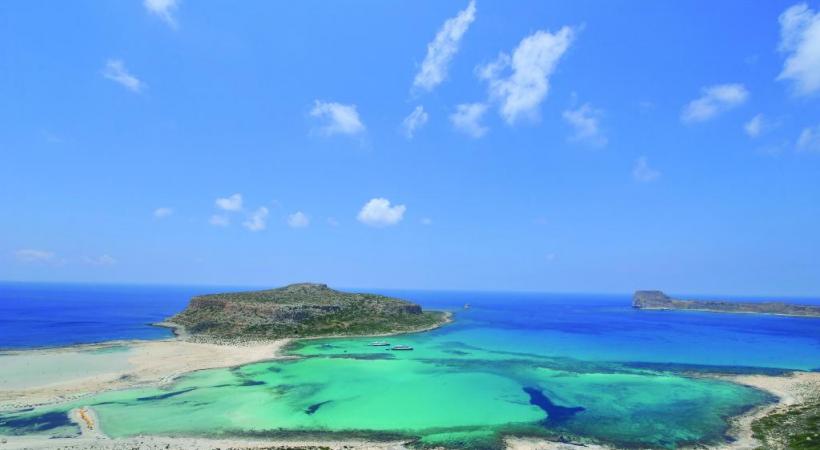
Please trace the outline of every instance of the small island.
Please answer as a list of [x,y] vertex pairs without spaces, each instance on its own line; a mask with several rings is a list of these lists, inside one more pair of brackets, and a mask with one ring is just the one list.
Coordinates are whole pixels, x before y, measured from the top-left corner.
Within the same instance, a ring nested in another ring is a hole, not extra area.
[[423,311],[420,305],[403,300],[375,294],[350,293],[333,290],[324,284],[300,283],[267,290],[203,295],[192,298],[187,308],[165,322],[165,326],[180,327],[182,332],[194,338],[217,340],[269,340],[289,338],[378,335],[422,331],[442,325],[450,320],[449,313],[434,311]]
[[684,300],[672,298],[657,290],[642,290],[634,293],[632,306],[637,309],[656,310],[686,310],[725,313],[751,313],[806,317],[820,317],[820,306],[803,305],[772,301],[768,302],[740,302],[713,300]]

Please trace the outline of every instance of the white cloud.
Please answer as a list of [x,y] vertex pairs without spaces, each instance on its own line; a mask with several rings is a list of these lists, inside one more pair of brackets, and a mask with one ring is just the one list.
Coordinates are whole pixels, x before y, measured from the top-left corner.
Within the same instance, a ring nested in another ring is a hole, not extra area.
[[162,219],[167,217],[173,214],[174,210],[172,208],[166,207],[162,207],[155,209],[153,212],[153,216],[158,219]]
[[482,103],[472,103],[468,104],[461,104],[457,105],[456,110],[450,117],[451,122],[456,129],[474,138],[480,138],[487,132],[487,128],[481,125],[480,121],[487,109],[487,105]]
[[475,1],[471,0],[466,9],[462,10],[454,17],[447,20],[436,35],[433,41],[428,44],[426,56],[419,71],[414,78],[413,86],[429,91],[446,79],[448,66],[453,57],[457,53],[460,41],[475,18],[476,9]]
[[[478,76],[488,81],[490,96],[500,102],[500,113],[509,124],[513,124],[522,116],[534,119],[538,118],[538,107],[548,94],[549,88],[549,79],[562,55],[566,52],[574,37],[574,29],[565,26],[554,34],[540,30],[522,40],[511,56],[503,53],[493,62],[477,69]],[[507,76],[502,76],[502,72],[509,68],[511,73]]]
[[641,156],[636,161],[632,173],[634,179],[639,182],[646,183],[657,180],[661,176],[661,172],[649,166],[647,158],[645,156]]
[[243,222],[243,226],[244,226],[251,231],[260,231],[266,229],[266,223],[269,212],[266,207],[260,207],[252,213],[249,216],[247,220]]
[[151,13],[158,16],[170,26],[173,28],[177,28],[177,24],[174,13],[178,6],[178,0],[143,0],[144,7]]
[[243,202],[241,194],[237,193],[228,197],[222,198],[217,198],[215,201],[215,205],[220,209],[227,211],[238,211],[242,209]]
[[358,214],[357,219],[361,222],[369,226],[380,227],[394,225],[401,221],[406,210],[406,205],[399,205],[391,206],[390,201],[384,198],[373,198],[364,205]]
[[606,145],[608,141],[606,137],[602,135],[599,124],[599,121],[602,114],[601,110],[593,108],[589,104],[585,104],[575,109],[568,109],[563,112],[563,119],[574,128],[574,133],[569,139],[573,141],[586,143],[593,146],[601,147]]
[[762,114],[757,114],[744,125],[744,130],[748,136],[754,138],[759,136],[763,130],[764,124],[764,118]]
[[820,152],[820,125],[804,128],[799,136],[797,143],[797,148],[799,151],[810,152]]
[[404,120],[402,124],[402,128],[406,137],[411,140],[414,137],[415,131],[425,125],[428,120],[428,114],[424,111],[423,106],[417,106]]
[[702,95],[685,106],[681,114],[681,120],[688,123],[699,122],[705,121],[715,117],[719,114],[743,104],[748,98],[749,94],[746,88],[741,84],[723,84],[706,87],[702,89]]
[[420,223],[423,225],[428,226],[433,224],[433,220],[431,218],[425,217],[420,220]]
[[223,215],[215,214],[217,215],[212,215],[209,219],[209,223],[212,225],[222,227],[226,227],[230,225],[230,221],[227,216]]
[[328,136],[338,134],[354,135],[365,131],[365,126],[361,121],[355,105],[348,105],[332,102],[324,102],[316,99],[314,106],[310,113],[311,116],[321,120],[325,123],[317,129],[320,133]]
[[310,222],[309,217],[301,211],[298,211],[288,216],[287,221],[288,225],[292,228],[303,228],[308,226]]
[[34,249],[20,249],[15,252],[15,256],[18,261],[24,263],[51,263],[56,261],[56,255],[54,252]]
[[117,260],[109,255],[105,254],[97,257],[84,257],[83,260],[86,264],[98,266],[108,266],[116,264]]
[[111,59],[107,61],[102,73],[104,77],[118,83],[133,92],[139,93],[145,86],[143,82],[127,71],[122,60],[115,59]]
[[809,8],[805,2],[790,7],[779,16],[781,31],[779,50],[787,55],[783,68],[777,79],[780,80],[787,79],[794,82],[795,92],[800,95],[810,95],[820,91],[820,14]]

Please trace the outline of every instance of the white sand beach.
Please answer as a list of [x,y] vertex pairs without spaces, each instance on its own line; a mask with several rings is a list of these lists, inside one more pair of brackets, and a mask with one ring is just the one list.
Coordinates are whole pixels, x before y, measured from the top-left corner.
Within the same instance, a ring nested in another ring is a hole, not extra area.
[[0,410],[18,409],[63,401],[105,391],[137,386],[166,383],[185,373],[212,368],[229,367],[281,357],[280,350],[290,341],[286,339],[262,343],[232,344],[217,344],[194,342],[177,339],[151,341],[124,341],[49,349],[0,352]]
[[[140,386],[166,383],[185,373],[204,369],[235,366],[260,361],[282,358],[281,350],[290,341],[286,339],[266,343],[220,344],[193,342],[179,339],[152,341],[123,341],[48,349],[0,352],[0,410],[11,410],[61,402],[104,391]],[[71,410],[70,418],[83,430],[80,437],[58,439],[34,436],[0,437],[0,449],[41,449],[50,448],[77,449],[211,449],[312,448],[325,447],[335,449],[406,449],[404,442],[340,441],[225,439],[147,436],[117,439],[110,439],[100,431],[99,420],[90,407]],[[764,406],[733,419],[730,434],[735,441],[714,447],[718,450],[752,450],[760,445],[752,436],[751,425],[754,420],[777,410],[802,403],[820,391],[820,372],[796,372],[780,376],[754,375],[718,376],[718,378],[768,391],[780,399],[776,404]],[[517,450],[604,450],[612,447],[592,444],[576,444],[531,438],[509,437],[504,441],[507,448]]]

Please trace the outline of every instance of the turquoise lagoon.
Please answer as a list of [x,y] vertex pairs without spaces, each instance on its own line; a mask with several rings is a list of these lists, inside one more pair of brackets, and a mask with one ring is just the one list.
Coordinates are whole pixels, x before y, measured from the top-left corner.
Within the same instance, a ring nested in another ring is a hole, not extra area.
[[[296,358],[193,373],[162,389],[135,389],[108,393],[51,408],[0,415],[0,433],[75,433],[64,413],[74,406],[91,405],[100,416],[103,431],[115,437],[145,434],[210,436],[229,435],[300,437],[304,435],[337,435],[384,439],[409,439],[419,447],[498,448],[503,435],[527,435],[595,441],[633,448],[674,448],[695,443],[716,443],[726,441],[727,419],[773,399],[763,392],[722,381],[692,375],[697,372],[778,373],[784,370],[812,370],[820,359],[820,320],[748,315],[633,311],[626,297],[501,294],[389,292],[419,301],[426,306],[456,310],[456,323],[430,332],[388,338],[391,343],[412,345],[415,351],[399,352],[369,346],[370,338],[296,341],[287,351]],[[465,301],[473,304],[469,310],[459,308]]]

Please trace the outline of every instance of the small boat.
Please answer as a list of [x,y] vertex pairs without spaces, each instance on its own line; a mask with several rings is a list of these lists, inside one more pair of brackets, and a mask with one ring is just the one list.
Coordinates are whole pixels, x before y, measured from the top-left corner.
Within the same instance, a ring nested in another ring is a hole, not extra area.
[[463,309],[468,309],[470,308],[470,304],[469,303],[465,303],[463,307]]
[[406,345],[398,345],[391,347],[390,351],[391,350],[398,351],[408,351],[413,350],[413,347]]
[[384,341],[375,341],[368,344],[371,346],[380,347],[387,346],[391,345],[388,342]]

